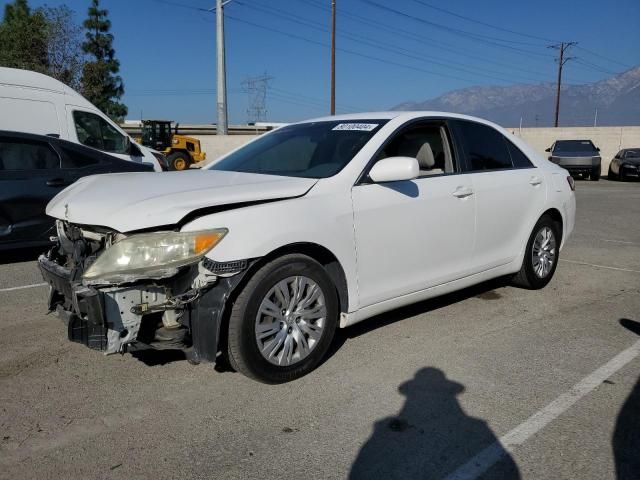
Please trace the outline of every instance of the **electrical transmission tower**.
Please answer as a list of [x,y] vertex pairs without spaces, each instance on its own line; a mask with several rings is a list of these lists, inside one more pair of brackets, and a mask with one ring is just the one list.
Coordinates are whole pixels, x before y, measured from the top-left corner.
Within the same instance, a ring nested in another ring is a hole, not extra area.
[[242,83],[243,90],[248,94],[248,106],[247,111],[248,119],[248,123],[253,123],[265,121],[267,112],[266,103],[267,91],[269,87],[269,82],[274,78],[266,74],[246,78]]

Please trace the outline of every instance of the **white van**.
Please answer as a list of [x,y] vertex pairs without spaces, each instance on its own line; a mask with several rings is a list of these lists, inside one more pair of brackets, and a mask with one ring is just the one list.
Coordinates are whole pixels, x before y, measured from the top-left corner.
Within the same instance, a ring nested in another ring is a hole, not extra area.
[[140,163],[150,163],[157,172],[162,170],[156,155],[160,155],[145,147],[135,143],[123,130],[96,107],[75,91],[56,79],[36,72],[10,68],[0,67],[0,130],[6,130],[55,136],[62,139],[92,147],[122,159]]

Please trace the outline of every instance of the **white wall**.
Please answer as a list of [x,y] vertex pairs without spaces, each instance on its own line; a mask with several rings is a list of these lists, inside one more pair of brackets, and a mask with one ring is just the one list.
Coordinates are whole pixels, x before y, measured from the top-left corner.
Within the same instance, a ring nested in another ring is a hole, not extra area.
[[508,130],[519,136],[544,155],[549,156],[544,150],[551,146],[554,141],[560,139],[590,139],[600,150],[602,158],[602,175],[606,175],[610,161],[621,148],[640,147],[640,126],[631,126],[629,127],[580,127],[538,128],[523,128],[520,132],[519,128],[509,128]]

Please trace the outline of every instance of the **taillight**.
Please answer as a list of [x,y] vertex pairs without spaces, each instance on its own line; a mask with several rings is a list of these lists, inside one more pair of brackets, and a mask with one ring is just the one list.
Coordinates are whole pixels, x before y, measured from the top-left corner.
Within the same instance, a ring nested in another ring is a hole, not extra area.
[[571,190],[574,191],[575,191],[575,181],[572,176],[571,177],[570,175],[566,177]]

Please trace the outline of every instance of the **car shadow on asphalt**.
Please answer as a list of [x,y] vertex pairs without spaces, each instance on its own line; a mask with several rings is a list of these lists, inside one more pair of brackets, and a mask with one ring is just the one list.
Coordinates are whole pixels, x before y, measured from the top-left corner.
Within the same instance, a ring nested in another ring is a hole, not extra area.
[[[612,439],[612,444],[615,462],[616,478],[619,480],[638,480],[640,477],[640,376],[626,400],[618,415]],[[640,336],[640,322],[628,319],[620,319],[620,323],[623,327],[639,336]]]
[[485,300],[495,300],[502,297],[496,290],[510,285],[510,279],[505,277],[491,280],[454,292],[396,309],[373,317],[346,328],[337,330],[331,347],[323,362],[327,360],[340,350],[347,341],[388,325],[422,314],[426,313],[475,297]]
[[477,469],[475,474],[482,474],[477,478],[496,479],[520,479],[520,474],[517,465],[484,420],[468,416],[456,398],[464,392],[464,386],[447,377],[440,369],[429,367],[418,370],[413,378],[398,387],[398,391],[407,398],[399,414],[383,418],[374,423],[372,434],[360,450],[351,468],[349,478],[353,480],[366,479],[423,479],[442,478],[453,473],[477,454],[490,446],[498,461],[487,470]]
[[36,262],[39,256],[47,250],[47,246],[43,247],[37,247],[16,249],[0,251],[0,265],[11,264],[11,263],[30,262],[28,261]]
[[[388,325],[417,315],[426,313],[473,297],[477,297],[486,300],[493,300],[501,298],[500,294],[494,290],[509,285],[509,278],[498,278],[458,291],[381,314],[354,325],[345,329],[337,329],[331,346],[326,356],[322,359],[321,364],[329,360],[334,354],[340,350],[347,341]],[[183,352],[175,350],[158,350],[149,349],[131,352],[134,357],[149,366],[159,366],[187,359]],[[235,372],[224,355],[219,355],[215,364],[215,370],[220,373]],[[224,343],[219,346],[223,352],[227,349]],[[225,330],[221,330],[221,340],[225,334]]]

